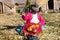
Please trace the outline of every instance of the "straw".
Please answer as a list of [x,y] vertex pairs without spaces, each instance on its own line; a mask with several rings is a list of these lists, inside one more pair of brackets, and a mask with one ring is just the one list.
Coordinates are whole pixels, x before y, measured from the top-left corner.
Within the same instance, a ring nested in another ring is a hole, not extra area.
[[36,3],[40,6],[38,7],[42,7],[44,5],[48,3],[48,0],[36,0]]

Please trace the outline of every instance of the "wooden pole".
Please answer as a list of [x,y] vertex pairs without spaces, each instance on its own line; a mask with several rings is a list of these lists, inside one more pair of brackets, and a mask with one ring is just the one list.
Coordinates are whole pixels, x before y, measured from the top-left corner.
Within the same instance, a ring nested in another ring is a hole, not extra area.
[[1,1],[0,4],[0,13],[3,13],[3,5]]

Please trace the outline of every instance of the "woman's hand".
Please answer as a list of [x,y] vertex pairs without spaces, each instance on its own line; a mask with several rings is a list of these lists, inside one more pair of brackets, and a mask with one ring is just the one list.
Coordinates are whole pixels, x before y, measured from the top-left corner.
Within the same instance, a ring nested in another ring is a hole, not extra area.
[[22,15],[25,16],[26,16],[25,12],[22,12]]

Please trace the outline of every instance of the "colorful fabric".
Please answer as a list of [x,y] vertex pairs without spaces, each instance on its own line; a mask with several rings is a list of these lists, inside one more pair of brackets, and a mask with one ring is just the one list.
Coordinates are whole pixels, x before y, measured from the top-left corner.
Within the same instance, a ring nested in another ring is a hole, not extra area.
[[37,32],[38,28],[39,28],[39,24],[34,24],[30,26],[26,29],[29,31],[33,32]]
[[44,25],[42,26],[42,30],[45,30],[46,29]]
[[16,29],[17,32],[20,33],[24,26],[24,24],[23,24],[18,27]]
[[31,22],[31,21],[33,14],[31,13],[29,13],[25,16],[22,15],[22,17],[26,22],[26,23],[23,29],[23,32],[27,34],[28,35],[29,34],[33,34],[34,35],[42,32],[42,25],[46,24],[45,23],[44,19],[43,18],[40,13],[37,13],[38,19],[40,23],[39,24],[39,28],[36,33],[30,32],[27,31],[27,28],[33,24],[35,23]]

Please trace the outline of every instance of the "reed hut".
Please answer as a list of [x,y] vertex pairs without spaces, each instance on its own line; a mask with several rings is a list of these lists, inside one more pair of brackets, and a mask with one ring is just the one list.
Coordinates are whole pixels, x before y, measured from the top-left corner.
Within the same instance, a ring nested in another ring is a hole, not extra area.
[[[0,0],[0,13],[10,13],[11,11],[10,10],[15,7],[15,3],[17,3],[21,6],[25,6],[25,8],[27,4],[32,4],[36,3],[40,6],[38,7],[41,7],[42,12],[47,12],[45,11],[49,12],[48,11],[52,12],[50,11],[59,12],[60,10],[60,0],[4,0]],[[29,3],[26,2],[28,1]],[[16,12],[16,9],[15,10]]]

